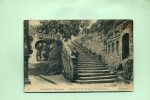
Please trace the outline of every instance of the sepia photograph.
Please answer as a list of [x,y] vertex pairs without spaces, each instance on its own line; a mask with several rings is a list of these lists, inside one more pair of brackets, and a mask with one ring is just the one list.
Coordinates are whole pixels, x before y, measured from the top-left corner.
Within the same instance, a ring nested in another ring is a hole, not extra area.
[[24,20],[24,56],[24,92],[88,92],[111,91],[133,91],[134,87],[133,53],[133,20],[129,19],[110,19],[103,20],[99,19],[83,20]]

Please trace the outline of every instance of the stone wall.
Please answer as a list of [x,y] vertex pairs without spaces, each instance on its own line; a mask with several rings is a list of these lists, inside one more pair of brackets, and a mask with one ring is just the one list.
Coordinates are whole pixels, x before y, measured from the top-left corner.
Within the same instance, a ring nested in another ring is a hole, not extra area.
[[81,43],[83,47],[85,47],[90,50],[94,53],[98,54],[102,54],[103,52],[103,48],[104,50],[103,45],[104,47],[103,43],[102,39],[101,41],[99,34],[98,36],[98,33],[94,33],[92,34],[88,34],[82,39]]
[[74,67],[73,63],[71,59],[71,50],[68,45],[66,41],[65,43],[63,40],[62,53],[62,59],[61,57],[62,61],[63,69],[63,73],[64,77],[71,81],[73,81],[73,77]]
[[[127,29],[122,30],[122,32],[118,33],[118,34],[117,36],[107,40],[107,47],[106,52],[107,50],[105,57],[105,61],[109,64],[113,66],[115,66],[123,60],[122,57],[122,50],[123,46],[122,43],[122,39],[123,35],[128,34],[129,34],[129,54],[128,58],[132,58],[133,56],[133,37],[132,33],[133,34],[130,28],[125,28]],[[114,43],[114,50],[111,49],[113,49],[112,45],[113,46]],[[110,52],[109,49],[109,44],[110,46]],[[118,42],[118,47],[117,45]]]

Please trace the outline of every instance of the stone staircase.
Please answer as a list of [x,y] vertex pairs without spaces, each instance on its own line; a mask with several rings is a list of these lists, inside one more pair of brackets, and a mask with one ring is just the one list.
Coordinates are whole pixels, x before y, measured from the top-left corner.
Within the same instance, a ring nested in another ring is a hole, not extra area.
[[110,72],[108,69],[107,65],[105,63],[101,62],[90,62],[86,61],[88,62],[83,61],[85,62],[80,61],[78,67],[78,78],[76,80],[77,83],[111,83],[115,82],[116,75],[115,74]]
[[92,58],[93,57],[91,57],[85,52],[80,47],[79,49],[76,45],[76,47],[78,50],[80,54],[79,56],[78,69],[78,78],[74,81],[77,83],[82,83],[86,84],[95,83],[112,83],[116,81],[116,78],[117,76],[109,70],[106,63],[102,62]]

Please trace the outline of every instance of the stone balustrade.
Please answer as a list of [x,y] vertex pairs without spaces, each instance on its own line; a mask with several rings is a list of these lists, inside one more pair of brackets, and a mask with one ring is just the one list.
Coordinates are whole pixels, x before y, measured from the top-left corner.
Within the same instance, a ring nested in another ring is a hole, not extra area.
[[71,81],[75,80],[74,79],[74,71],[75,67],[72,61],[71,56],[71,52],[70,48],[66,45],[64,44],[66,43],[63,43],[62,50],[62,59],[63,69],[63,73],[64,77]]

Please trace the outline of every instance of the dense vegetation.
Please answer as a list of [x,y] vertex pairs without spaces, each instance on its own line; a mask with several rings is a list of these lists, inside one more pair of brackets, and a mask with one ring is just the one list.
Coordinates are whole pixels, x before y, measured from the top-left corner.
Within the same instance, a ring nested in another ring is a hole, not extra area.
[[121,30],[125,29],[129,24],[131,28],[132,27],[132,23],[133,24],[131,20],[99,20],[91,26],[90,30],[91,34],[93,32],[102,32],[104,35],[109,34],[109,31],[113,31],[112,30],[117,32],[118,31],[121,29]]
[[106,35],[110,33],[108,32],[114,30],[112,31],[118,32],[121,28],[121,30],[125,29],[129,24],[131,28],[133,23],[131,20],[98,20],[89,27],[89,26],[91,22],[90,20],[52,20],[48,21],[50,20],[47,20],[39,22],[41,23],[37,28],[38,32],[45,34],[58,33],[59,33],[63,36],[62,37],[69,39],[67,38],[71,38],[72,35],[76,36],[80,33],[82,29],[87,29],[89,30],[88,33],[93,33],[97,32],[98,33],[103,33],[101,34]]
[[38,27],[38,31],[44,34],[56,33],[60,33],[64,38],[71,38],[71,35],[77,36],[77,35],[80,31],[80,22],[82,21],[74,20],[63,20],[65,21],[59,20],[52,20],[50,21],[41,21],[41,25],[39,26]]

